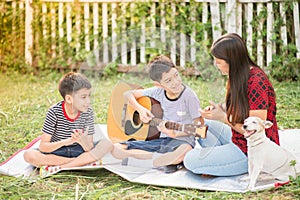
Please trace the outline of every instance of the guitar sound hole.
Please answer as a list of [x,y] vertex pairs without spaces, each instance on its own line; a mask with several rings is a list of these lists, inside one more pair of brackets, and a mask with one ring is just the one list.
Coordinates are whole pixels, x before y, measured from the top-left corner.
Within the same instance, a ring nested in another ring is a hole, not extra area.
[[136,127],[138,125],[141,124],[141,120],[140,119],[139,114],[136,110],[133,114],[133,122]]

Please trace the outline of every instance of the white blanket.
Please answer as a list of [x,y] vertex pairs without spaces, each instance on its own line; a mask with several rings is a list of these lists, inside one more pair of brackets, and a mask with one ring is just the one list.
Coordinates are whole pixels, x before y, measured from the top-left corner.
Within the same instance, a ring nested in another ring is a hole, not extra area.
[[[102,165],[94,166],[87,166],[65,169],[63,170],[87,170],[104,168],[118,175],[131,182],[161,186],[167,186],[185,188],[190,188],[202,190],[237,192],[244,192],[248,191],[247,187],[248,183],[240,180],[242,177],[247,176],[247,174],[239,176],[225,177],[211,177],[195,175],[183,168],[174,173],[168,174],[165,173],[161,170],[151,168],[152,164],[152,160],[140,160],[129,158],[127,165],[122,164],[122,160],[115,159],[111,154],[107,154],[102,160]],[[37,177],[33,166],[24,161],[23,154],[26,149],[37,148],[41,138],[36,138],[24,148],[18,151],[4,162],[0,164],[0,173],[11,176],[29,178],[34,176]],[[300,129],[288,130],[280,131],[280,141],[281,145],[295,155],[297,159],[297,163],[300,163]],[[274,180],[257,181],[255,190],[261,190],[276,187],[278,181]],[[107,136],[107,126],[98,124],[95,127],[96,133],[95,141]]]

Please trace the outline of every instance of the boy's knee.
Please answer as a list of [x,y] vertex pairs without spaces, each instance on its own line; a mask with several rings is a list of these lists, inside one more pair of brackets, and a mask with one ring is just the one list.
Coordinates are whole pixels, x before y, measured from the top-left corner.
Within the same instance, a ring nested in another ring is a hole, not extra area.
[[112,151],[114,146],[114,145],[111,141],[107,139],[103,139],[101,142],[102,142],[103,147],[109,151]]
[[95,160],[99,160],[100,159],[107,153],[112,151],[113,149],[113,144],[110,140],[103,138],[105,139],[101,139],[101,140],[90,152],[92,156],[93,156]]
[[23,155],[24,160],[28,163],[33,163],[34,161],[35,156],[33,156],[33,152],[31,151],[25,151]]

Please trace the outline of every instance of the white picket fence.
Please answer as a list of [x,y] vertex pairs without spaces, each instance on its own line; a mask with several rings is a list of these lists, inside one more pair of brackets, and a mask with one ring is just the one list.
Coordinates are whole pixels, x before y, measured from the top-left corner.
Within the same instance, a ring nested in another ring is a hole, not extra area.
[[[174,16],[177,11],[176,4],[188,5],[189,0],[164,2],[152,1],[148,16],[139,20],[139,30],[128,30],[128,25],[134,25],[136,22],[135,16],[130,16],[128,21],[121,24],[122,34],[133,34],[138,33],[134,40],[129,42],[117,35],[116,29],[120,24],[117,23],[117,9],[121,10],[121,15],[125,16],[131,15],[130,11],[141,1],[127,0],[41,0],[43,9],[38,11],[32,0],[22,0],[20,1],[12,1],[13,8],[25,9],[25,57],[30,65],[33,60],[33,56],[35,36],[31,25],[34,19],[35,12],[43,13],[42,18],[43,29],[42,33],[44,37],[56,38],[58,33],[59,38],[66,38],[69,43],[76,42],[76,53],[82,49],[93,52],[96,60],[97,64],[106,64],[118,60],[125,65],[134,65],[147,62],[147,48],[155,48],[159,39],[161,43],[166,43],[166,51],[169,51],[171,59],[178,65],[185,66],[187,61],[194,62],[197,58],[197,50],[195,38],[198,31],[194,28],[188,38],[178,30],[178,37],[172,34],[174,25],[167,20],[165,8],[171,8]],[[292,33],[298,52],[296,56],[300,59],[300,47],[299,0],[293,2],[293,19],[287,19],[287,11],[284,10],[284,0],[200,0],[195,0],[202,8],[201,16],[193,12],[191,8],[190,21],[201,20],[203,24],[212,23],[212,29],[211,31],[204,30],[204,40],[210,39],[212,41],[219,37],[224,33],[229,32],[235,32],[243,36],[247,44],[251,55],[256,55],[255,59],[259,65],[263,67],[268,65],[272,60],[272,55],[277,51],[272,38],[274,23],[274,18],[281,17],[284,23],[288,20],[293,20],[293,27],[294,33]],[[263,8],[267,8],[267,19],[261,21],[257,30],[254,30],[251,24],[252,20],[258,16]],[[289,44],[287,28],[284,24],[280,30],[280,37],[285,45]],[[52,57],[56,57],[59,51],[60,44],[54,41],[51,48],[52,53]],[[274,2],[279,3],[281,16],[274,16],[273,7]],[[78,4],[80,9],[83,11],[83,15],[72,7],[74,3]],[[80,42],[79,37],[74,37],[74,32],[76,36],[84,34],[84,44]],[[51,23],[46,23],[46,17],[51,15]],[[254,40],[253,39],[254,32],[261,36]],[[160,15],[159,24],[155,19],[156,15]],[[266,35],[260,34],[266,30]],[[256,47],[255,54],[252,47]],[[109,21],[112,21],[109,27]],[[157,8],[158,3],[160,8]]]

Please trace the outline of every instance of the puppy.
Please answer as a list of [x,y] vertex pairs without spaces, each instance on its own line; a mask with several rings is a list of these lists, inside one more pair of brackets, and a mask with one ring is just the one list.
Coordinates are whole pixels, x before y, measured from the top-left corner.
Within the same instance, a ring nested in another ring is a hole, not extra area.
[[281,181],[289,181],[289,176],[296,177],[296,172],[295,167],[290,164],[291,161],[296,161],[295,157],[289,152],[270,140],[265,134],[265,128],[269,128],[274,124],[269,121],[264,121],[257,117],[248,117],[244,122],[243,127],[244,131],[244,136],[247,140],[248,152],[248,170],[250,182],[248,187],[250,190],[254,188],[258,177],[260,172],[264,172]]

